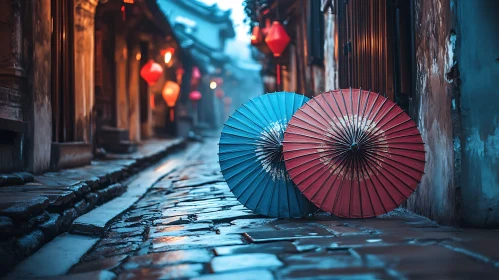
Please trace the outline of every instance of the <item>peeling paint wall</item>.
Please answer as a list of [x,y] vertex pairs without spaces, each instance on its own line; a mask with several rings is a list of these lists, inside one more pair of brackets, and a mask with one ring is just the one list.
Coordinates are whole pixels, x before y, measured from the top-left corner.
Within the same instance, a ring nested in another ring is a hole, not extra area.
[[462,221],[464,225],[483,227],[499,227],[499,88],[496,83],[499,78],[499,18],[496,13],[499,9],[499,1],[456,1],[457,17],[459,23],[458,36],[458,59],[461,84],[462,136],[462,181],[461,185],[462,201]]
[[431,1],[415,0],[415,32],[416,70],[416,88],[412,103],[412,114],[417,123],[425,144],[427,165],[421,184],[407,202],[407,208],[435,220],[442,224],[453,224],[457,222],[456,199],[456,183],[454,179],[455,162],[453,137],[454,133],[453,122],[453,111],[451,107],[453,95],[455,88],[447,76],[454,63],[454,46],[455,37],[452,31],[452,17],[450,0],[435,0]]

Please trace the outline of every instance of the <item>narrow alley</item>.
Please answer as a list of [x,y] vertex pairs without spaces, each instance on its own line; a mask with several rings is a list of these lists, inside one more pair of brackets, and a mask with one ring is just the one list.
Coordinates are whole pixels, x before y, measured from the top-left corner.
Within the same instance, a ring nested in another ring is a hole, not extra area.
[[[317,212],[303,219],[272,219],[256,215],[244,208],[230,192],[221,175],[217,161],[217,138],[207,138],[204,143],[191,144],[184,154],[173,155],[170,161],[175,161],[175,168],[164,168],[163,177],[129,210],[112,222],[103,236],[90,251],[83,256],[80,262],[71,268],[68,275],[56,279],[111,279],[116,275],[121,279],[311,279],[465,279],[471,278],[491,279],[499,273],[498,231],[442,227],[431,221],[402,209],[398,209],[386,215],[370,219],[339,219],[322,212]],[[169,166],[168,161],[162,166]]]
[[495,82],[499,74],[499,0],[441,0],[1,0],[0,5],[0,195],[0,279],[94,280],[131,279],[499,279],[499,92]]

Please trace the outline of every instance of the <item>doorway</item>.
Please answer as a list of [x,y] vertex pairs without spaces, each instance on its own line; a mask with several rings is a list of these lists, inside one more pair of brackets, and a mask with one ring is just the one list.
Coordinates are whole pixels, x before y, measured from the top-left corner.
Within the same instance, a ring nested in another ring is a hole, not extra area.
[[52,134],[52,142],[67,142],[74,141],[75,136],[74,129],[74,108],[75,104],[74,97],[74,78],[72,73],[74,72],[74,54],[73,17],[73,1],[57,0],[52,0],[51,5],[53,24],[52,49],[52,101],[52,121],[53,125]]
[[372,0],[368,1],[350,0],[338,0],[338,36],[340,49],[339,64],[339,82],[340,88],[360,88],[377,92],[398,103],[404,110],[408,109],[409,100],[414,90],[414,33],[413,0]]

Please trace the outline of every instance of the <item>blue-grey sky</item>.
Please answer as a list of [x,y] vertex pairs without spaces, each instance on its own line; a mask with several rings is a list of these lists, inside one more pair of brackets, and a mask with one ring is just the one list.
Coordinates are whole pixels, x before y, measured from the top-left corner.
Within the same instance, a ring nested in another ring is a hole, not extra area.
[[[250,42],[250,36],[248,33],[248,26],[243,22],[246,16],[244,11],[243,0],[199,0],[209,5],[216,4],[223,10],[232,9],[231,18],[233,22],[236,35],[234,39],[227,42],[227,53],[234,57],[238,57],[244,61],[250,61],[251,57],[249,48]],[[197,1],[195,0],[187,0],[190,1]]]

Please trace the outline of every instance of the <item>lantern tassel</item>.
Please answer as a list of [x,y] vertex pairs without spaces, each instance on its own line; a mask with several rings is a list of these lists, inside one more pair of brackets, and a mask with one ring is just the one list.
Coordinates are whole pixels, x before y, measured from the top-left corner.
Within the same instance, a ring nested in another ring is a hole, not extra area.
[[172,106],[170,109],[170,122],[173,122],[174,120],[174,109]]
[[123,6],[121,7],[122,15],[122,20],[125,21],[126,21],[126,19],[125,6]]

